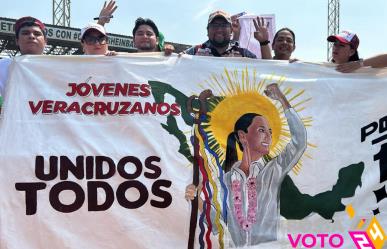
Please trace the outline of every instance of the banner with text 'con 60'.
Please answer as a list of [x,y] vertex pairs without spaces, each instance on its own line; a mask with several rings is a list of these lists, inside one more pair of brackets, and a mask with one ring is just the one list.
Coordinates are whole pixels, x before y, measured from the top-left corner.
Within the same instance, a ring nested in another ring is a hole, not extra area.
[[10,65],[0,123],[0,187],[0,249],[85,248],[92,249],[157,248],[383,248],[387,237],[387,104],[387,71],[366,69],[352,74],[341,74],[328,65],[232,58],[193,57],[188,55],[167,57],[156,54],[136,54],[127,56],[19,56]]

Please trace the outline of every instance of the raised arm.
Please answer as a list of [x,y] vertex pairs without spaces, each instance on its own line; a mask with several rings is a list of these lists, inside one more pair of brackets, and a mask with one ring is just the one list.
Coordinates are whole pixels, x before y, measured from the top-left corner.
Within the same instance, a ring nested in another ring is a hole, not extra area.
[[264,18],[261,18],[257,17],[257,19],[253,20],[256,31],[254,32],[254,36],[255,38],[260,44],[262,59],[272,59],[270,42],[269,41],[269,37],[268,28],[270,24],[267,22],[265,26],[265,23]]
[[288,101],[284,95],[279,88],[277,84],[270,84],[265,91],[266,95],[273,99],[281,102],[288,123],[291,136],[291,139],[279,156],[275,159],[277,163],[282,169],[282,175],[286,175],[297,163],[301,157],[305,150],[307,145],[307,135],[306,130],[302,121],[294,109],[290,105]]
[[109,23],[111,18],[113,17],[113,13],[114,13],[118,6],[116,6],[116,2],[112,0],[110,0],[108,4],[106,1],[105,1],[103,6],[100,12],[97,23],[103,26],[107,23]]

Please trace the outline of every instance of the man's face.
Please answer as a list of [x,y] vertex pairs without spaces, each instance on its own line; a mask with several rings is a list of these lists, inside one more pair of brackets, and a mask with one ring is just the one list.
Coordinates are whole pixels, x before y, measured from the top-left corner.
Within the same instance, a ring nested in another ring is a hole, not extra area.
[[151,26],[147,25],[144,24],[139,26],[134,35],[134,47],[143,52],[151,52],[156,51],[156,48],[158,44],[158,39],[156,35]]
[[332,50],[332,59],[336,62],[334,63],[340,64],[345,63],[349,61],[349,57],[353,55],[355,52],[355,50],[351,48],[352,47],[348,44],[345,44],[338,41],[334,42]]
[[23,26],[19,31],[18,37],[16,40],[16,44],[19,46],[20,52],[23,55],[29,54],[34,55],[39,55],[43,54],[44,49],[47,42],[47,41],[41,29],[37,26]]
[[256,116],[253,120],[253,121],[250,125],[247,130],[247,134],[246,132],[245,135],[246,146],[248,146],[250,152],[253,152],[258,153],[262,155],[266,155],[269,154],[271,144],[272,140],[272,132],[267,120],[264,117],[260,116]]
[[207,28],[208,33],[208,37],[212,44],[216,47],[224,47],[228,45],[229,44],[232,32],[231,24],[227,22],[224,18],[218,17],[217,16],[208,26],[208,30]]
[[81,42],[83,49],[85,55],[104,55],[106,54],[108,50],[107,37],[98,31],[93,29],[92,29],[88,31],[87,31],[84,36],[82,42]]
[[284,30],[280,32],[279,32],[273,45],[273,49],[276,57],[278,57],[289,60],[292,53],[295,49],[294,39],[292,35],[289,31],[285,30]]

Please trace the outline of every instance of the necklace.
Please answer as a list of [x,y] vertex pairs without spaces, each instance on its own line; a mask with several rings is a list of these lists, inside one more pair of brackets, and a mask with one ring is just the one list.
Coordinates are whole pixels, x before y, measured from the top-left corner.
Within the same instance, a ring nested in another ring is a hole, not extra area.
[[242,197],[241,184],[240,180],[232,180],[232,189],[234,204],[234,212],[236,216],[238,223],[242,229],[246,231],[250,230],[252,226],[256,221],[257,202],[257,198],[256,179],[252,177],[247,180],[247,193],[248,203],[247,218],[243,215],[242,204]]

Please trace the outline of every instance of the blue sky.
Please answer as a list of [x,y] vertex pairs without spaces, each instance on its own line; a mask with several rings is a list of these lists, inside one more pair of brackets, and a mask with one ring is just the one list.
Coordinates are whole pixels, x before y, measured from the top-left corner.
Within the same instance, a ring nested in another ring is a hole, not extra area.
[[[209,13],[218,9],[222,9],[232,14],[244,11],[253,14],[276,14],[276,29],[286,26],[294,30],[296,34],[296,50],[293,57],[307,61],[326,61],[327,12],[328,0],[272,0],[268,1],[248,0],[212,0],[206,1],[194,0],[144,0],[140,1],[116,0],[118,7],[111,22],[106,27],[108,32],[127,35],[131,35],[135,19],[140,16],[153,19],[168,41],[187,44],[198,44],[206,41],[206,26]],[[361,57],[367,57],[377,54],[387,52],[387,0],[340,0],[340,29],[348,29],[357,33],[360,39],[359,53]],[[0,8],[0,17],[17,18],[27,15],[32,15],[47,23],[52,24],[52,0],[15,0],[6,7]],[[104,2],[103,0],[71,0],[71,27],[80,28],[97,16]]]

